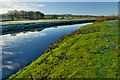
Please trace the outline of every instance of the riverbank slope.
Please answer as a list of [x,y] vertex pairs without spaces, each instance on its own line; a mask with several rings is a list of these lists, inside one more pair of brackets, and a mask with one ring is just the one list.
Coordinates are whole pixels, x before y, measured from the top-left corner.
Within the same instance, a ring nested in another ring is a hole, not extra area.
[[48,48],[44,54],[30,64],[29,66],[25,67],[15,74],[11,76],[10,76],[8,80],[13,80],[17,78],[22,78],[22,80],[29,78],[117,78],[119,77],[118,72],[118,56],[119,58],[118,49],[118,24],[116,20],[112,20],[112,21],[99,22],[89,25],[83,27],[69,35],[64,36],[64,37]]

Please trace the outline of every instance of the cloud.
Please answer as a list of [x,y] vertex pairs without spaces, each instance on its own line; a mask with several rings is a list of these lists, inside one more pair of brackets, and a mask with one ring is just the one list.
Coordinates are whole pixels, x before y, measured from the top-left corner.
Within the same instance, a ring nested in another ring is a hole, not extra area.
[[0,0],[0,2],[119,2],[119,0]]
[[38,3],[36,3],[31,4],[35,7],[44,7],[46,5]]
[[33,11],[39,11],[40,9],[41,8],[45,6],[45,5],[37,2],[36,4],[36,2],[32,3],[28,2],[27,4],[25,1],[25,3],[11,2],[3,2],[1,3],[0,4],[0,14],[8,12],[10,10],[20,10]]
[[11,2],[13,0],[0,0],[0,2]]

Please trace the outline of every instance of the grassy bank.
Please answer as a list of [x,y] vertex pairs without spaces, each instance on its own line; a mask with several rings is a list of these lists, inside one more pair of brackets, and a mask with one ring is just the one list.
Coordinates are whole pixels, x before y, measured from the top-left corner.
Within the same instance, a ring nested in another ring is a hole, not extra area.
[[21,80],[23,80],[29,78],[117,78],[119,77],[118,72],[118,56],[119,58],[118,49],[118,26],[117,21],[113,20],[115,21],[110,21],[100,22],[85,26],[76,31],[71,34],[64,37],[48,48],[45,53],[36,60],[32,62],[29,66],[25,67],[15,74],[11,76],[10,76],[8,80],[13,80],[17,78],[25,78]]

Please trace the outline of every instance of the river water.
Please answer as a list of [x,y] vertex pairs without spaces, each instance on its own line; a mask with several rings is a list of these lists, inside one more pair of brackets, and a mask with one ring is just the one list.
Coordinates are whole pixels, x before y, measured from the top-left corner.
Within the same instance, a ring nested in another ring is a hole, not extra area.
[[69,34],[74,31],[85,25],[91,24],[93,23],[85,23],[83,24],[79,24],[69,25],[61,26],[46,28],[41,31],[24,32],[12,34],[1,35],[0,38],[0,44],[2,48],[1,47],[0,49],[2,49],[2,52],[0,54],[0,59],[2,59],[2,63],[1,61],[0,64],[3,64],[2,65],[2,66],[0,65],[0,67],[3,69],[1,70],[0,68],[0,76],[2,71],[2,78],[7,78],[11,75],[15,73],[22,68],[21,67],[21,66],[24,67],[30,64],[33,60],[37,59],[40,55],[42,55],[47,48],[52,44],[58,40],[63,36],[67,34]]

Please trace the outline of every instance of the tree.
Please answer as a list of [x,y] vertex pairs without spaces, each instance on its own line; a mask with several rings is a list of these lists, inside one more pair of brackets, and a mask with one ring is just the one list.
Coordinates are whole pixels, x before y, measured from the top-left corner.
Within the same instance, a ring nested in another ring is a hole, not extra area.
[[[35,11],[26,11],[22,10],[20,11],[15,10],[11,11],[8,11],[8,14],[11,19],[12,20],[16,20],[14,19],[18,20],[20,18],[28,19],[33,20],[43,19],[45,15],[42,13],[38,11],[34,12]],[[5,15],[6,15],[6,14],[5,13]]]
[[38,18],[37,14],[34,12],[33,13],[31,16],[31,17],[33,20],[37,20]]

